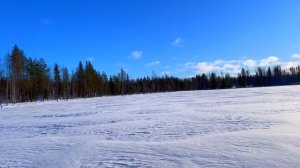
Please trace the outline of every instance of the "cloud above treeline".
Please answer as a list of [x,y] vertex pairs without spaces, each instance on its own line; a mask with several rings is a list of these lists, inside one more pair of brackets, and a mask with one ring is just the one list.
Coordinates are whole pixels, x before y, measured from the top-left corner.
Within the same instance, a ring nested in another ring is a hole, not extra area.
[[296,53],[292,55],[291,58],[294,59],[300,59],[300,54]]
[[251,72],[254,72],[258,66],[261,67],[265,68],[274,66],[279,65],[283,68],[286,69],[300,65],[300,54],[294,54],[290,57],[294,60],[292,61],[280,61],[280,58],[277,56],[269,56],[265,58],[258,60],[250,59],[228,60],[218,59],[214,61],[210,62],[186,62],[185,64],[181,65],[175,70],[173,74],[177,74],[181,73],[190,74],[192,76],[196,74],[209,73],[213,72],[226,74],[227,72],[231,75],[236,75],[241,72],[242,67],[243,68],[247,69]]
[[265,67],[266,66],[271,66],[275,64],[278,64],[279,58],[275,56],[270,56],[261,60],[260,61],[259,66]]

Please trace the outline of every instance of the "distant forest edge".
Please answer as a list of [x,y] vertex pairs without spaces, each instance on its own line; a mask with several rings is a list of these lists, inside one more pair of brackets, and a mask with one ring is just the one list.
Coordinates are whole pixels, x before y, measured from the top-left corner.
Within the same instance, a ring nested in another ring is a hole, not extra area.
[[99,72],[95,69],[90,61],[86,61],[84,66],[81,60],[75,72],[70,73],[66,67],[60,67],[55,63],[52,73],[49,67],[43,59],[34,59],[25,56],[23,51],[15,45],[7,56],[5,70],[2,69],[0,75],[0,99],[2,103],[12,103],[51,99],[66,99],[92,97],[108,95],[117,95],[141,93],[166,92],[173,91],[201,90],[212,89],[242,88],[247,87],[276,86],[283,85],[298,84],[300,81],[300,66],[283,69],[278,65],[273,67],[263,68],[265,67],[259,67],[252,73],[242,68],[240,73],[236,76],[230,76],[230,74],[218,75],[214,72],[207,74],[201,74],[188,78],[180,78],[166,75],[160,77],[155,75],[134,79],[130,79],[128,74],[123,69],[116,75],[107,76],[105,72]]

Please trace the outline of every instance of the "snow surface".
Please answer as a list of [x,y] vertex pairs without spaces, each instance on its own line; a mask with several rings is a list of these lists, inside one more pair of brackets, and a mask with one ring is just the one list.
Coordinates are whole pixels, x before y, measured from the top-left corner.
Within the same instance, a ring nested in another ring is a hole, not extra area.
[[300,86],[239,89],[204,91],[178,92],[127,96],[106,97],[63,101],[54,101],[16,104],[3,107],[0,111],[0,167],[61,167],[65,168],[88,167],[236,167],[300,167]]

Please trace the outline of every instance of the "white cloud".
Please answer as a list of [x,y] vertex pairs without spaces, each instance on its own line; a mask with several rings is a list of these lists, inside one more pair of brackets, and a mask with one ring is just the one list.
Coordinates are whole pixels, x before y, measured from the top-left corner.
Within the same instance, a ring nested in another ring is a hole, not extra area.
[[241,66],[237,64],[224,64],[222,67],[222,69],[227,70],[233,70],[242,69],[240,68]]
[[221,68],[221,72],[228,73],[234,75],[236,75],[241,72],[241,66],[238,64],[226,64]]
[[291,67],[298,67],[296,66],[300,65],[300,62],[295,62],[291,61],[289,62],[281,63],[283,69],[287,69],[287,70]]
[[154,62],[150,62],[145,65],[147,66],[153,66],[161,64],[160,63],[160,61],[152,61]]
[[261,59],[259,65],[260,66],[271,66],[277,64],[278,64],[279,58],[275,56],[270,56],[264,59]]
[[[237,60],[233,61],[227,61],[223,60],[221,64],[217,59],[217,63],[216,61],[210,63],[208,62],[199,62],[196,67],[198,74],[214,72],[221,73],[219,72],[233,74],[235,75],[238,74],[241,70],[241,66],[239,62]],[[230,63],[230,62],[234,62],[235,63]]]
[[228,73],[231,75],[236,75],[241,72],[242,67],[252,70],[259,65],[259,66],[269,66],[279,64],[283,65],[279,62],[279,58],[274,56],[270,56],[266,58],[259,61],[259,64],[258,64],[256,60],[251,59],[231,60],[226,60],[218,59],[214,61],[210,62],[201,62],[197,63],[193,62],[188,62],[184,64],[185,69],[183,70],[189,71],[194,73],[196,71],[197,74],[208,73],[214,72],[219,73],[224,73],[222,74]]
[[300,54],[294,53],[296,54],[294,54],[290,57],[293,59],[300,59]]
[[212,62],[213,65],[217,65],[230,64],[240,64],[241,62],[241,60],[226,60],[218,59]]
[[182,40],[181,38],[176,38],[171,44],[172,46],[177,47],[179,46]]
[[257,63],[256,61],[251,59],[248,59],[244,61],[243,60],[242,64],[247,67],[250,68],[254,67],[258,64]]
[[212,63],[215,65],[219,65],[224,63],[226,61],[219,59],[216,60]]
[[241,71],[242,68],[244,68],[250,72],[251,74],[255,73],[257,66],[264,67],[279,65],[284,69],[288,71],[290,67],[295,67],[299,65],[300,65],[300,60],[294,61],[279,61],[279,58],[275,56],[269,56],[265,58],[260,60],[257,60],[246,58],[241,59],[237,60],[225,60],[219,59],[208,62],[209,61],[203,62],[187,62],[183,64],[180,64],[175,67],[171,68],[171,66],[168,70],[168,72],[172,73],[174,75],[186,77],[193,75],[205,73],[205,74],[213,72],[217,73],[219,75],[228,73],[233,76],[237,76]]
[[131,52],[130,56],[135,59],[138,59],[142,57],[143,53],[143,51],[138,50],[134,50],[136,51]]
[[198,69],[200,73],[207,73],[218,70],[219,68],[219,67],[214,65],[207,62],[201,62],[197,64],[197,69]]

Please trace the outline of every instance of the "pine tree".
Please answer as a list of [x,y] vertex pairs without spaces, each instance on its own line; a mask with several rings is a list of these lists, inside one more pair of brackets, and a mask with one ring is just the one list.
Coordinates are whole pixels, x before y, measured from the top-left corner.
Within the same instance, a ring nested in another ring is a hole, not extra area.
[[89,61],[86,62],[85,71],[85,80],[86,92],[89,97],[94,96],[96,96],[98,92],[99,82],[100,79],[97,72],[94,68],[91,62]]
[[200,78],[200,89],[208,89],[209,87],[209,83],[207,75],[203,73]]
[[123,95],[125,91],[127,79],[127,75],[124,69],[122,67],[119,74],[118,73],[118,77],[120,80],[120,85],[121,89],[120,87],[121,93],[121,95]]
[[1,105],[5,100],[6,96],[6,79],[4,75],[4,71],[1,60],[0,61],[0,107]]
[[15,44],[10,54],[9,53],[8,64],[9,79],[11,88],[10,90],[11,96],[11,101],[14,103],[16,103],[20,101],[21,100],[20,96],[22,80],[24,73],[24,61],[25,57],[24,52],[20,49]]
[[273,85],[272,78],[272,71],[270,67],[268,67],[267,74],[267,82],[268,80],[267,85],[271,86],[269,85]]
[[215,73],[213,72],[212,72],[209,79],[210,83],[210,89],[217,89],[217,77]]
[[77,96],[75,97],[85,97],[86,94],[85,89],[86,88],[85,83],[85,73],[82,62],[80,60],[77,70],[76,74],[77,92]]
[[53,70],[54,74],[54,84],[55,94],[55,98],[58,99],[61,95],[61,79],[59,67],[56,63],[54,66],[54,72]]
[[264,84],[264,70],[260,67],[258,67],[256,73],[255,77],[256,85],[257,86],[263,86]]
[[244,68],[243,67],[240,74],[238,74],[238,83],[239,87],[246,87],[247,85],[247,74]]
[[275,85],[281,85],[282,83],[282,70],[280,66],[278,65],[276,66],[275,66],[273,71],[274,71]]
[[70,84],[70,79],[68,69],[65,67],[61,69],[62,73],[62,92],[64,99],[68,99],[70,96],[70,86],[69,82]]
[[108,78],[105,72],[103,71],[101,75],[101,80],[103,84],[99,86],[102,88],[100,88],[101,92],[102,95],[106,95],[109,94],[109,83]]

